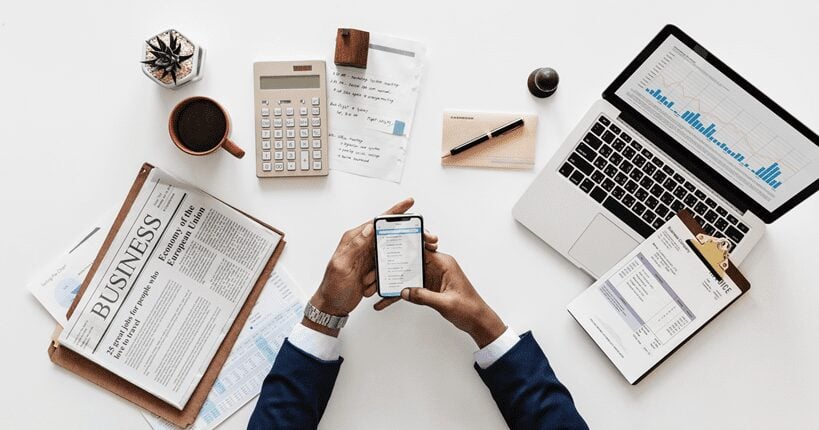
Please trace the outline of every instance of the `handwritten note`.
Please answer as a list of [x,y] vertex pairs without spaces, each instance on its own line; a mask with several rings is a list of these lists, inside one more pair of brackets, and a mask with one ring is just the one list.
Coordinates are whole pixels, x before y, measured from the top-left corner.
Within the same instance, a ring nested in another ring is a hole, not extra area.
[[402,176],[405,154],[419,91],[425,48],[419,43],[371,33],[367,69],[360,69],[328,65],[329,133],[331,168],[365,176],[399,182]]

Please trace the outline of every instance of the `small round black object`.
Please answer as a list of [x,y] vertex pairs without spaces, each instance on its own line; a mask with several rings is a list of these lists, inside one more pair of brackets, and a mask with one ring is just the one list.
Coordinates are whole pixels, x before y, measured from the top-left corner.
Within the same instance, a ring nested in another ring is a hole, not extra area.
[[545,98],[551,96],[556,91],[559,81],[559,75],[554,69],[546,67],[535,69],[529,76],[527,82],[528,88],[532,95],[541,98]]

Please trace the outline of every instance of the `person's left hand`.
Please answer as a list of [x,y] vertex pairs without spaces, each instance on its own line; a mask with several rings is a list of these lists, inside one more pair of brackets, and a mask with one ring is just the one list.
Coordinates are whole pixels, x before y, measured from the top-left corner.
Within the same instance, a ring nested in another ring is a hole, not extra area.
[[[369,297],[376,293],[375,257],[373,233],[373,223],[372,219],[344,233],[336,249],[327,266],[322,282],[310,301],[319,311],[338,316],[346,316],[354,310],[364,297]],[[385,214],[401,214],[410,209],[414,203],[412,197],[398,203],[385,212]],[[330,329],[311,322],[305,318],[301,323],[318,331],[337,337],[339,331]],[[425,232],[424,237],[426,249],[433,251],[437,249],[438,238]]]

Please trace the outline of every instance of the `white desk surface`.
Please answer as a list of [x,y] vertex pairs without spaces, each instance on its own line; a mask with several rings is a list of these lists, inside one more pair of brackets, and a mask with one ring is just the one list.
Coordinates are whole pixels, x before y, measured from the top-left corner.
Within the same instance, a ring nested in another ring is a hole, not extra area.
[[[391,5],[379,1],[291,2],[158,1],[146,2],[1,2],[0,7],[0,127],[3,151],[0,184],[2,240],[0,255],[5,291],[0,310],[1,428],[148,428],[137,408],[51,364],[45,352],[54,322],[24,287],[29,277],[107,209],[120,204],[142,161],[150,161],[286,231],[288,244],[282,261],[309,295],[315,289],[341,232],[407,196],[414,196],[429,228],[441,236],[441,250],[455,255],[482,295],[514,329],[533,330],[561,380],[570,388],[579,409],[592,428],[805,428],[819,425],[819,341],[819,286],[816,280],[819,199],[816,195],[773,224],[742,267],[753,289],[638,386],[629,386],[564,309],[592,280],[513,220],[510,208],[604,88],[667,21],[676,23],[814,130],[819,130],[818,3],[694,1],[638,4],[566,2],[513,3],[441,2],[420,8],[414,1]],[[225,105],[234,120],[233,139],[250,152],[253,144],[252,61],[326,58],[340,25],[424,41],[429,54],[402,183],[397,184],[331,171],[329,177],[294,180],[256,179],[252,152],[240,161],[222,151],[200,159],[183,154],[169,141],[165,120],[173,104],[187,96],[207,94]],[[473,343],[430,310],[402,303],[381,314],[371,310],[373,298],[361,304],[342,335],[344,363],[321,425],[325,429],[505,428],[500,413],[472,367]],[[441,168],[439,161],[442,111],[447,108],[535,112],[540,116],[536,169],[516,172]],[[139,45],[148,36],[173,26],[207,48],[204,80],[177,91],[163,90],[141,74],[138,63]],[[531,98],[524,85],[529,71],[542,66],[553,66],[561,75],[560,89],[549,100]],[[244,429],[252,408],[246,407],[224,424],[224,429]]]

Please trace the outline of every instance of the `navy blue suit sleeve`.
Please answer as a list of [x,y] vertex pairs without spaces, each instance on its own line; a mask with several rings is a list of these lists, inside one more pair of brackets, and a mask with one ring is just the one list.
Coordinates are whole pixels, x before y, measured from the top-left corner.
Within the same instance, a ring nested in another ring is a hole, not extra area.
[[588,429],[587,425],[579,414],[566,387],[559,382],[546,357],[531,333],[527,332],[520,337],[520,341],[498,360],[486,369],[482,369],[475,363],[475,367],[481,378],[488,387],[506,422],[511,429]]
[[316,429],[331,395],[343,359],[332,361],[323,361],[299,349],[286,339],[275,360],[273,367],[264,381],[259,398],[248,425],[248,429],[258,430],[285,429]]

